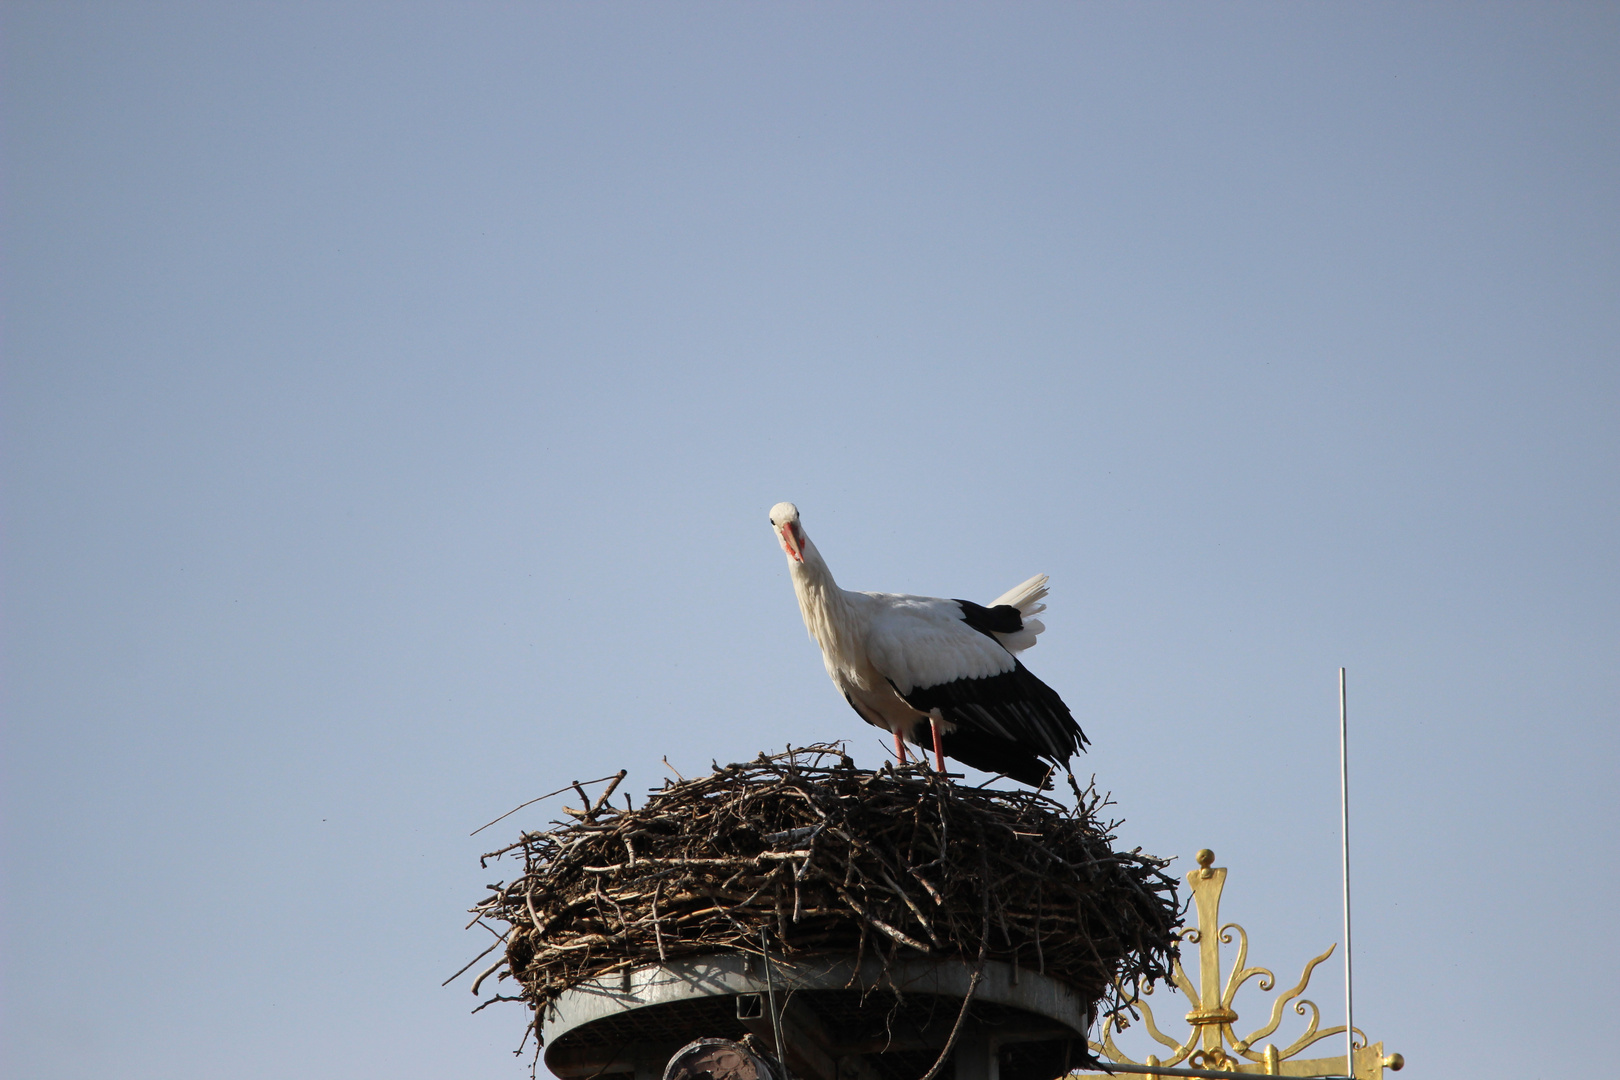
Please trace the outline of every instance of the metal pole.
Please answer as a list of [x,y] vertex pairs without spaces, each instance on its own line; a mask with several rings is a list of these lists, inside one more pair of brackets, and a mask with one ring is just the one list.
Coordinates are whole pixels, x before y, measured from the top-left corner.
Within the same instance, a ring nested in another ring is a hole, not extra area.
[[766,929],[762,927],[760,933],[761,944],[767,987],[767,995],[771,1016],[772,1029],[777,1059],[785,1071],[787,1067],[786,1049],[783,1043],[779,1012],[778,1012]]
[[1339,670],[1339,702],[1340,726],[1342,858],[1344,936],[1345,940],[1344,967],[1346,1002],[1346,1074],[1355,1077],[1352,978],[1351,915],[1348,789],[1347,714],[1346,671],[1342,666]]

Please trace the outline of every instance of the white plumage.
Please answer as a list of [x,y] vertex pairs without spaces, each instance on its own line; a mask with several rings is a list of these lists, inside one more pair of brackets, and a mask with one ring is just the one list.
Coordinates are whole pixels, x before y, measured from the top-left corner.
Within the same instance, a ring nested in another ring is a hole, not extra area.
[[870,618],[866,639],[868,658],[902,696],[916,687],[928,687],[959,678],[978,679],[1013,671],[1014,656],[994,637],[973,631],[964,621],[961,607],[954,601],[905,595],[868,593],[871,603],[865,606]]
[[1046,610],[1044,599],[1048,594],[1048,575],[1043,573],[1036,575],[1007,591],[988,605],[992,608],[1005,605],[1018,608],[1023,624],[1023,630],[1014,633],[998,635],[998,639],[1011,652],[1015,654],[1034,645],[1038,636],[1045,628],[1043,623],[1032,617]]
[[1036,575],[984,606],[959,600],[843,590],[836,585],[824,561],[805,533],[793,503],[780,503],[771,510],[771,522],[788,557],[790,573],[808,631],[820,646],[829,677],[863,720],[895,733],[897,753],[904,760],[904,739],[923,746],[926,729],[942,771],[944,755],[1033,784],[1044,783],[1052,765],[1064,765],[1087,741],[1058,695],[1024,668],[1015,655],[1033,645],[1045,626],[1033,616],[1045,610],[1047,575]]

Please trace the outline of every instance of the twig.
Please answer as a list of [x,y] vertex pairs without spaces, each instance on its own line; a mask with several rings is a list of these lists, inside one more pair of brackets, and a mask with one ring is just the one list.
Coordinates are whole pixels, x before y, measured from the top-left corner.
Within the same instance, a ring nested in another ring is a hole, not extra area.
[[977,965],[970,979],[970,984],[948,1038],[937,1059],[920,1080],[935,1080],[952,1052],[959,1036],[972,1001],[983,976],[985,953],[981,950]]
[[482,959],[504,942],[511,929],[510,926],[507,932],[503,934],[493,943],[456,972],[441,983],[441,987],[447,985],[474,965],[477,961]]
[[523,1001],[524,997],[518,996],[497,995],[489,999],[485,1000],[472,1010],[471,1013],[475,1014],[487,1007],[498,1002],[511,1001]]
[[508,961],[504,955],[496,963],[492,965],[478,976],[473,983],[471,989],[472,994],[476,996],[482,983],[487,977],[495,972]]
[[604,791],[587,812],[587,818],[592,819],[600,811],[619,784],[627,776],[627,770],[621,769],[612,779]]
[[[565,788],[531,799],[494,819],[470,833],[469,836],[473,836],[504,819],[514,813],[532,804],[565,792],[570,788]],[[612,777],[605,777],[585,783],[596,783],[606,781]],[[619,775],[621,779],[624,774],[621,770]]]
[[663,942],[661,924],[658,913],[658,900],[664,883],[659,882],[655,888],[651,908],[655,943],[661,965],[667,963],[667,958]]

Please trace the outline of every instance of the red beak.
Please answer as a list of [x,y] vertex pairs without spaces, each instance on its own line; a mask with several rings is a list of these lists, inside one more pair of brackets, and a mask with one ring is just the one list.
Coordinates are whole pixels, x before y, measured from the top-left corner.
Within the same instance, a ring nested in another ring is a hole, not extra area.
[[802,544],[798,538],[798,530],[794,523],[790,522],[781,528],[780,533],[784,548],[789,557],[800,563],[804,561],[802,554]]

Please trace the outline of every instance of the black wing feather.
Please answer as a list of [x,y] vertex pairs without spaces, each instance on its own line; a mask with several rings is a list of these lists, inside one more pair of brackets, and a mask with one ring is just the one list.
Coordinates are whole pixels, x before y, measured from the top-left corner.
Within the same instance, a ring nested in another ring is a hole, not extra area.
[[[1050,771],[1045,763],[1064,764],[1089,742],[1058,694],[1027,670],[1015,657],[1013,671],[977,679],[961,679],[928,687],[919,687],[901,696],[914,708],[926,714],[935,709],[957,729],[941,738],[945,754],[978,769],[1005,774],[1021,782],[1040,785]],[[1000,611],[979,607],[980,613]],[[1002,605],[1016,615],[1016,609]]]
[[973,629],[987,636],[997,633],[1014,633],[1023,629],[1022,616],[1018,608],[1011,605],[999,605],[988,608],[966,600],[956,599],[952,600],[962,609],[964,621]]

